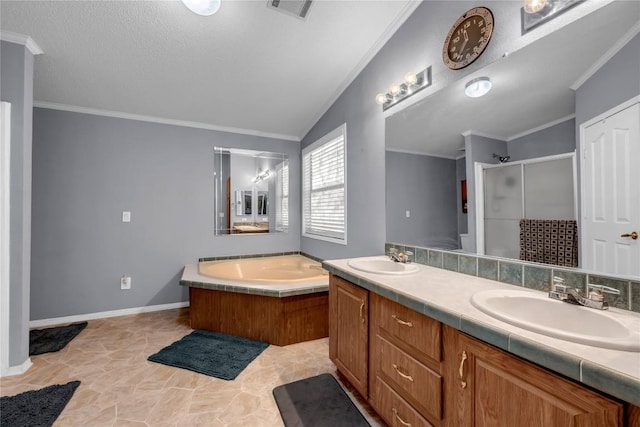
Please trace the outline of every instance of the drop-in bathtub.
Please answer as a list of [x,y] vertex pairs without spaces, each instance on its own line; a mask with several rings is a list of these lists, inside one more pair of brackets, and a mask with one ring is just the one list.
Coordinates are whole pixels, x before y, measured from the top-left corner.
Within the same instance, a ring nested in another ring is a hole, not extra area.
[[287,255],[223,260],[213,260],[185,266],[180,284],[189,287],[191,327],[230,334],[264,341],[281,346],[328,336],[328,274],[322,270],[320,263],[300,255]]

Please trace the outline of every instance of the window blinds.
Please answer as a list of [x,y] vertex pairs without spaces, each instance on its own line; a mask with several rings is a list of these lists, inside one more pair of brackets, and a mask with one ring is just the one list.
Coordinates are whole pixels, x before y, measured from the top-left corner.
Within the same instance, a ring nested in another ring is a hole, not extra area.
[[276,167],[276,215],[276,230],[281,231],[288,231],[289,225],[289,212],[288,208],[289,204],[289,164],[288,160],[283,162]]
[[325,143],[310,150],[303,155],[303,235],[341,241],[346,240],[345,214],[346,208],[345,173],[345,142],[344,127],[341,127],[338,135],[333,137]]

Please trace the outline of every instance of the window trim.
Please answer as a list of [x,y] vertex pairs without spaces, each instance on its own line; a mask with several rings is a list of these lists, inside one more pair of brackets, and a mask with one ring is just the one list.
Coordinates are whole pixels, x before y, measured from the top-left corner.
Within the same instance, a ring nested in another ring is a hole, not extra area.
[[[348,208],[347,177],[347,134],[346,123],[344,123],[328,133],[303,149],[301,155],[301,169],[302,173],[301,182],[302,213],[301,236],[309,238],[343,245],[347,245],[347,241],[348,229],[347,225],[348,221]],[[304,214],[305,194],[305,189],[304,158],[306,154],[322,146],[335,139],[340,136],[343,136],[344,158],[343,168],[344,174],[344,237],[343,239],[315,234],[310,234],[306,233],[306,219]]]

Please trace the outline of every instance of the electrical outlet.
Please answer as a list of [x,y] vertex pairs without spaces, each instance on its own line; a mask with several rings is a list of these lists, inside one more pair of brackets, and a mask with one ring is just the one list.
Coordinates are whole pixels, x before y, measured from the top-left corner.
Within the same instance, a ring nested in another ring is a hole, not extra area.
[[410,218],[410,210],[406,210],[406,218]]
[[120,285],[121,283],[121,290],[127,290],[131,289],[131,277],[129,276],[123,276],[122,275]]
[[129,211],[123,211],[122,214],[122,222],[127,222],[125,223],[131,222],[131,212]]

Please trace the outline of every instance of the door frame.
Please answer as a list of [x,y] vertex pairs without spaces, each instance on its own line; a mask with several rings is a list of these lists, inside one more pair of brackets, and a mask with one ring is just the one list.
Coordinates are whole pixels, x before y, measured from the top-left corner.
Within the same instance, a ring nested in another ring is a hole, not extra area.
[[2,101],[0,105],[0,217],[0,376],[5,376],[9,374],[9,338],[10,304],[9,300],[10,296],[10,176],[10,163],[11,145],[10,141],[11,131],[11,103]]
[[[586,222],[583,222],[583,213],[586,212],[585,199],[585,182],[581,172],[585,170],[585,155],[584,144],[585,132],[587,128],[640,102],[640,95],[636,95],[628,100],[580,124],[579,124],[578,154],[580,158],[580,190],[579,194],[580,200],[580,213],[578,217],[578,229],[581,235],[586,233]],[[579,237],[580,244],[579,251],[579,266],[582,268],[584,264],[583,261],[586,248],[586,240]]]

